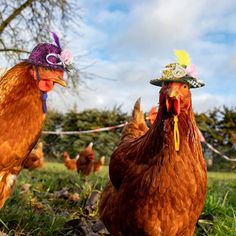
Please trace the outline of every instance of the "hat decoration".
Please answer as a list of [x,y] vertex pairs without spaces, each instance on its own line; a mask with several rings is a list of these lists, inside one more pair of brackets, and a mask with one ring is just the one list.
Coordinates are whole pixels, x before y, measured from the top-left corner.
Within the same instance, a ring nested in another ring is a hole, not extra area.
[[187,83],[190,87],[191,88],[196,88],[201,87],[205,85],[203,81],[199,80],[198,77],[196,66],[193,64],[191,64],[191,60],[189,54],[184,50],[175,50],[175,54],[177,59],[177,62],[171,63],[165,66],[165,67],[162,71],[161,77],[150,81],[151,84],[158,86],[162,86],[162,82],[168,81],[171,82],[171,81]]
[[56,33],[52,32],[51,33],[54,40],[55,44],[47,43],[39,43],[32,51],[28,59],[24,60],[34,65],[36,65],[46,67],[51,69],[60,70],[64,70],[68,71],[73,68],[72,62],[73,60],[73,56],[70,50],[66,49],[62,50],[61,47],[60,43],[59,38]]

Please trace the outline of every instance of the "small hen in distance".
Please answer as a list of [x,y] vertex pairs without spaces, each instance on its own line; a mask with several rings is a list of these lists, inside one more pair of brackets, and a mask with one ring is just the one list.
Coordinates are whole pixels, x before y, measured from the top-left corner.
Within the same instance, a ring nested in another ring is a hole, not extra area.
[[101,171],[103,166],[104,166],[105,160],[105,156],[100,157],[97,161],[96,159],[94,162],[94,166],[93,170],[94,172],[98,172]]
[[91,142],[90,144],[79,153],[79,160],[78,158],[76,165],[77,163],[77,169],[78,173],[82,175],[83,176],[88,176],[92,171],[93,173],[94,167],[94,156],[95,156],[94,152],[92,148],[93,147],[93,143]]
[[63,154],[64,160],[64,165],[68,168],[66,169],[72,170],[76,170],[77,168],[76,164],[78,159],[79,159],[79,155],[78,155],[74,158],[72,159],[67,151],[66,150]]

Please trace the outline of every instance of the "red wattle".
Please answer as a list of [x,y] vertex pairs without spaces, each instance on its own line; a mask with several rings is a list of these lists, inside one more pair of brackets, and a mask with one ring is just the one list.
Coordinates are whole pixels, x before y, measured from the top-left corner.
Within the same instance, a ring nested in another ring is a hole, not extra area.
[[54,85],[53,81],[49,80],[40,80],[38,86],[41,91],[47,92],[53,89]]
[[166,106],[167,112],[170,112],[171,106],[171,105],[170,101],[168,97],[166,97]]
[[178,99],[174,99],[174,113],[175,115],[179,115],[180,111],[180,103]]

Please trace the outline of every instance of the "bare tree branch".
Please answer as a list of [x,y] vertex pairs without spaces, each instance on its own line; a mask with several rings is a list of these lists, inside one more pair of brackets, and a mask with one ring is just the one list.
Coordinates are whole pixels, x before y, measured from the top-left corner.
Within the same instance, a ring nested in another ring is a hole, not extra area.
[[30,5],[31,5],[34,0],[27,0],[26,2],[22,4],[19,8],[15,9],[0,25],[0,36],[1,34],[4,30],[10,23],[13,20],[26,8]]
[[[34,47],[39,43],[44,42],[52,42],[50,31],[55,31],[60,37],[61,46],[67,42],[67,36],[69,32],[77,33],[78,37],[80,34],[79,32],[81,19],[79,1],[77,0],[44,0],[40,1],[36,0],[20,0],[14,1],[4,0],[0,0],[0,59],[4,58],[7,64],[7,67],[10,67],[17,62],[25,57],[25,54],[31,52]],[[76,90],[76,89],[81,81],[79,76],[83,76],[86,80],[96,77],[103,79],[108,79],[95,74],[84,71],[88,66],[83,68],[77,68],[68,74],[68,78],[69,86]],[[76,67],[81,67],[77,63]],[[78,55],[74,55],[75,59]]]
[[[6,67],[11,67],[20,60],[25,59],[25,55],[30,53],[37,44],[43,42],[54,42],[49,31],[55,31],[59,36],[62,47],[66,44],[68,32],[74,32],[79,31],[79,25],[81,21],[79,1],[75,0],[44,0],[40,1],[36,0],[20,0],[14,1],[4,0],[0,0],[0,60],[5,59]],[[78,86],[81,71],[77,68],[68,75],[68,81],[72,88],[76,89]]]
[[25,53],[29,54],[31,52],[22,49],[12,48],[3,48],[5,49],[0,49],[1,54],[3,52],[10,52],[21,53]]

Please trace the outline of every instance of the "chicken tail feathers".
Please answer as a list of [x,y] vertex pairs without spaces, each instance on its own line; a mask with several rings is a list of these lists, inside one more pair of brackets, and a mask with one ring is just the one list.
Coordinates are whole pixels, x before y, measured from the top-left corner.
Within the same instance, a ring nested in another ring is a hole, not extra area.
[[134,105],[133,112],[132,110],[132,115],[128,124],[123,130],[122,133],[121,141],[125,139],[130,139],[137,138],[143,135],[148,129],[147,125],[146,124],[143,111],[141,109],[141,98],[138,98]]
[[141,97],[139,97],[135,103],[134,108],[132,114],[133,119],[137,113],[141,112]]

